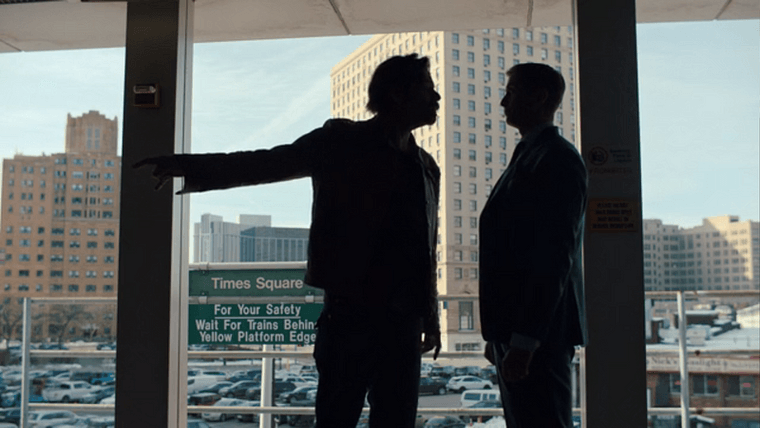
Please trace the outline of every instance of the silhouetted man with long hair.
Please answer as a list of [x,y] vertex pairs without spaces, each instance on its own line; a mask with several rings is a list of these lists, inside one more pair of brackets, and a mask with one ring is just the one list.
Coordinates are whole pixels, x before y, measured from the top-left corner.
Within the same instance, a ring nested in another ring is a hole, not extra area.
[[319,374],[316,408],[317,428],[354,428],[367,396],[371,408],[370,426],[374,428],[414,428],[417,404],[421,353],[433,350],[436,358],[441,347],[437,303],[435,258],[440,171],[432,157],[416,145],[411,130],[436,123],[439,97],[430,75],[428,58],[414,55],[392,57],[378,66],[369,85],[368,109],[376,115],[367,121],[333,119],[290,144],[263,150],[225,154],[179,155],[146,159],[135,166],[154,165],[153,175],[162,183],[172,177],[185,177],[181,194],[312,177],[313,200],[306,283],[325,290],[325,305],[318,321],[314,356]]

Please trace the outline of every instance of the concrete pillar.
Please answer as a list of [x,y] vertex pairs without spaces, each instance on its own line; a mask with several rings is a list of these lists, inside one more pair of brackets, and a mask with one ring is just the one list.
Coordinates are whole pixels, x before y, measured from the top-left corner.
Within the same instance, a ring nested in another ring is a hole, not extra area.
[[[136,170],[131,166],[143,158],[189,151],[190,75],[192,44],[193,2],[189,0],[162,0],[158,1],[129,1],[127,9],[125,92],[119,262],[116,426],[123,428],[146,427],[186,427],[186,314],[186,292],[181,289],[187,282],[187,227],[188,197],[174,197],[179,181],[156,192],[148,168]],[[147,86],[158,88],[158,107],[136,107],[136,86],[144,103],[150,96]]]
[[574,6],[578,107],[581,150],[589,171],[589,201],[584,249],[587,317],[589,338],[584,369],[586,392],[582,405],[583,427],[602,427],[639,428],[647,425],[643,271],[642,257],[641,181],[638,104],[635,0],[574,0]]

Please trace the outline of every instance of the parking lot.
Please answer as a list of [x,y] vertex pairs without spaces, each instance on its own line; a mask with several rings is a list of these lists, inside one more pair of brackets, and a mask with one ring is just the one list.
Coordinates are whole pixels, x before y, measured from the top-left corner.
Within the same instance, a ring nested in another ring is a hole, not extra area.
[[[456,408],[460,407],[460,398],[461,394],[455,393],[449,393],[445,395],[424,395],[419,397],[418,407],[423,408],[435,407],[446,408]],[[258,426],[258,423],[242,422],[235,420],[230,420],[223,422],[207,422],[212,428],[234,428]],[[286,424],[278,425],[273,424],[273,427],[286,428],[291,428],[291,426]],[[420,416],[420,418],[425,419],[431,415],[426,415],[424,416]]]

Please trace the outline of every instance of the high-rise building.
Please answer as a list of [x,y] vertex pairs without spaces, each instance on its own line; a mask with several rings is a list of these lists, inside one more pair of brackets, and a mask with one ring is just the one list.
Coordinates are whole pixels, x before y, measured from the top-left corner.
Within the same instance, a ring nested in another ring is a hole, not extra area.
[[[3,159],[2,186],[2,239],[0,250],[4,274],[1,302],[4,311],[18,315],[24,297],[61,297],[75,299],[85,297],[116,297],[117,285],[120,175],[121,159],[117,154],[118,119],[109,119],[94,110],[79,117],[68,116],[65,136],[65,153],[36,156],[15,155],[12,159]],[[68,318],[64,333],[51,315],[35,329],[35,335],[44,337],[57,336],[77,337],[96,333],[107,336],[115,335],[115,303],[111,308],[94,311],[90,308],[66,309],[67,314],[59,314],[58,319]]]
[[239,215],[237,223],[224,222],[223,217],[207,213],[202,215],[201,222],[194,224],[194,262],[252,262],[303,261],[307,259],[308,236],[309,228],[295,228],[271,227],[271,215]]
[[647,291],[680,290],[760,290],[760,222],[748,220],[740,221],[739,216],[726,216],[704,218],[702,225],[689,228],[683,228],[677,225],[667,225],[656,219],[644,220],[643,242],[644,258],[644,286]]
[[557,69],[565,78],[567,89],[554,121],[568,141],[575,142],[573,59],[573,33],[570,27],[491,29],[453,32],[419,32],[376,35],[332,68],[331,74],[332,116],[363,120],[373,116],[366,109],[368,84],[376,66],[391,56],[415,53],[429,57],[432,78],[441,97],[439,119],[434,125],[422,127],[414,132],[418,144],[435,158],[442,171],[438,255],[438,288],[441,295],[472,295],[472,300],[442,301],[441,318],[444,350],[482,350],[483,342],[480,334],[478,304],[478,221],[480,212],[494,184],[504,170],[520,137],[517,130],[507,125],[500,102],[505,93],[506,72],[514,64],[528,62],[543,62]]

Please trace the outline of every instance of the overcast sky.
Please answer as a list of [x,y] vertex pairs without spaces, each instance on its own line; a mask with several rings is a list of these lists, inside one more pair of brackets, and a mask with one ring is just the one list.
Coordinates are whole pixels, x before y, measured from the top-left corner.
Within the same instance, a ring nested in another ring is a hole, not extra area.
[[[704,217],[731,214],[756,220],[760,217],[760,96],[760,21],[741,21],[638,25],[639,71],[644,216],[687,227],[699,225]],[[370,37],[341,37],[205,44],[195,46],[192,147],[194,152],[223,152],[271,146],[288,142],[322,124],[330,115],[329,69]],[[17,53],[0,53],[0,158],[10,158],[17,153],[28,155],[63,152],[67,112],[77,116],[94,109],[122,123],[123,49]],[[235,221],[238,214],[270,214],[275,226],[308,227],[312,189],[307,179],[292,182],[192,195],[191,222],[197,222],[203,212],[223,215],[226,221]]]

